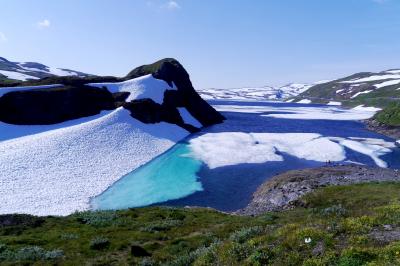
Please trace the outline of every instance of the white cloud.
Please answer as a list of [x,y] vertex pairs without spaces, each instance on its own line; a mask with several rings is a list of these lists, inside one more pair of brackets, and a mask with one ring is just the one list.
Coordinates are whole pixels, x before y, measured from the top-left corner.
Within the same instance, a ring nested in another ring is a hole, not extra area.
[[162,10],[168,10],[172,11],[176,10],[181,9],[181,7],[177,1],[171,0],[166,1],[164,0],[162,1],[158,0],[160,1],[147,0],[146,3],[147,7]]
[[177,2],[173,1],[169,1],[167,4],[167,8],[171,10],[178,9],[180,9],[181,8],[179,4]]
[[47,19],[42,20],[44,21],[39,21],[37,24],[38,28],[39,28],[41,29],[50,27],[50,21]]
[[8,40],[6,36],[3,32],[0,32],[0,42],[6,42]]

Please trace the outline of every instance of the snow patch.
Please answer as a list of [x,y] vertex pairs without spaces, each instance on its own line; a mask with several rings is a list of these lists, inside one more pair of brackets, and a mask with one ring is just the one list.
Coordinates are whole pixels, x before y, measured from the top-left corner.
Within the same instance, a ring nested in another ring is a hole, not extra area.
[[162,104],[164,98],[164,94],[166,90],[177,90],[176,86],[170,87],[166,81],[154,78],[151,74],[143,76],[122,82],[116,83],[91,83],[86,85],[97,87],[106,87],[109,91],[113,93],[120,92],[129,92],[130,94],[126,101],[128,102],[137,99],[142,99],[149,98],[157,103]]
[[373,91],[371,90],[365,90],[367,91],[362,91],[355,94],[351,97],[351,99],[355,98],[360,95],[363,94],[367,94]]
[[357,79],[348,81],[344,81],[340,83],[357,83],[366,82],[383,80],[390,79],[400,79],[400,74],[384,74],[380,75],[374,75],[364,78]]
[[283,161],[283,156],[279,153],[286,153],[301,159],[311,160],[324,162],[328,160],[335,161],[341,161],[345,159],[345,153],[343,147],[318,134],[312,133],[252,133],[230,132],[222,133],[211,133],[200,136],[191,140],[189,145],[193,152],[192,156],[206,163],[210,169],[238,164],[247,163],[263,163],[271,161]]
[[223,133],[208,133],[191,140],[189,145],[192,151],[192,156],[197,159],[205,162],[210,169],[226,166],[247,163],[263,163],[273,161],[283,161],[282,152],[301,159],[323,162],[330,161],[337,162],[346,160],[345,147],[368,156],[380,167],[387,167],[387,164],[378,157],[391,152],[391,148],[395,147],[393,143],[378,139],[364,138],[354,138],[324,137],[316,133],[253,133],[231,132],[225,132]]
[[398,74],[400,74],[400,70],[396,69],[397,70],[391,70],[385,71],[385,73]]
[[359,105],[351,109],[352,110],[358,111],[369,112],[375,112],[375,113],[382,110],[381,108],[373,107],[366,107],[363,105]]
[[398,80],[392,80],[381,83],[374,85],[375,87],[379,89],[380,88],[384,87],[389,86],[400,84],[400,79],[396,79]]
[[5,76],[10,79],[25,81],[31,79],[39,79],[39,78],[25,74],[12,71],[0,70],[0,74],[1,74]]
[[391,152],[391,148],[395,148],[394,143],[384,141],[380,139],[362,138],[353,138],[347,139],[336,137],[329,138],[336,141],[343,146],[362,154],[369,156],[373,160],[377,166],[385,168],[387,167],[387,163],[378,157]]
[[334,106],[340,106],[343,104],[340,102],[335,101],[331,101],[327,103],[327,105]]
[[303,99],[299,101],[296,103],[305,104],[310,104],[312,101],[308,99]]

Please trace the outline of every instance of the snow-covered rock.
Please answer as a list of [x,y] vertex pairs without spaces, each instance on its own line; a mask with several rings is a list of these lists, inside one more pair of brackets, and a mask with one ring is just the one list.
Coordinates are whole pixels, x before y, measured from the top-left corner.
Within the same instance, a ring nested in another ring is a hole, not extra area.
[[150,74],[143,76],[138,78],[132,79],[126,81],[115,83],[89,83],[88,85],[101,88],[106,87],[109,91],[113,93],[120,92],[128,92],[130,93],[126,101],[130,101],[140,99],[144,99],[148,98],[153,100],[155,103],[163,104],[164,94],[166,90],[177,90],[174,84],[171,88],[164,80],[156,79]]

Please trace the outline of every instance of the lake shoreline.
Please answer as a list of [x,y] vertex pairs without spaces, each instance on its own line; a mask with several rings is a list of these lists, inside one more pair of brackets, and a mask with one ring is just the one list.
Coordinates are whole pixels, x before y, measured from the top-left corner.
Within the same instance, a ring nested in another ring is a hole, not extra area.
[[[362,122],[366,125],[366,129],[370,131],[378,133],[389,137],[398,140],[400,139],[400,126],[392,126],[383,124],[372,118],[371,119],[365,120]],[[397,146],[398,145],[400,143],[396,142]]]
[[289,171],[275,176],[261,185],[253,195],[251,202],[244,208],[233,213],[239,215],[258,215],[270,211],[280,211],[292,208],[296,206],[302,206],[302,202],[300,198],[304,195],[322,187],[340,185],[346,185],[373,182],[400,182],[400,170],[396,169],[390,169],[375,167],[370,167],[362,165],[350,164],[352,165],[329,165],[321,167]]

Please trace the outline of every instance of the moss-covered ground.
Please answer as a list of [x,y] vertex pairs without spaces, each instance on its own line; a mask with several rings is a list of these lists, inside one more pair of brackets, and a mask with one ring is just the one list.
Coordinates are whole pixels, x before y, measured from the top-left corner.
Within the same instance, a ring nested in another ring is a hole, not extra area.
[[400,265],[400,183],[373,183],[347,186],[325,187],[303,197],[293,210],[264,214],[257,217],[244,217],[221,213],[213,210],[203,209],[152,207],[117,211],[76,213],[66,217],[36,217],[21,215],[0,216],[0,265],[198,265],[371,265]]

